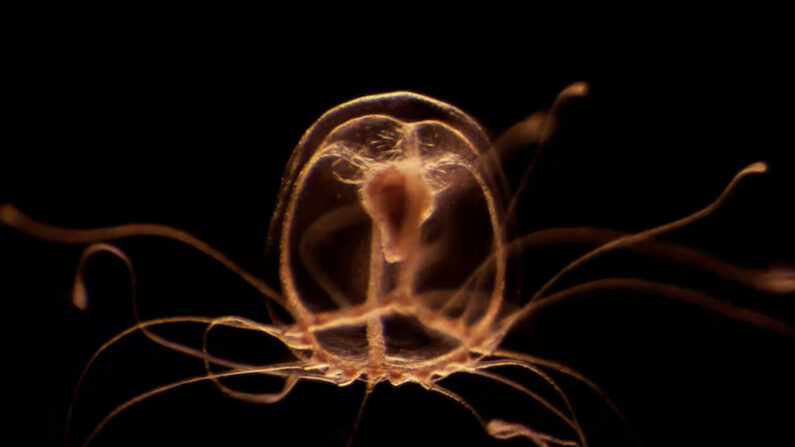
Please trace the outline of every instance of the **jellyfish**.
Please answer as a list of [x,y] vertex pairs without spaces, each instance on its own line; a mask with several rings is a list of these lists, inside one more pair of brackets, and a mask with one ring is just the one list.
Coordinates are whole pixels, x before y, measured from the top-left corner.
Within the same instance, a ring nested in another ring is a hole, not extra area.
[[[450,104],[413,92],[398,92],[365,96],[337,106],[319,118],[302,137],[287,163],[268,233],[268,248],[278,259],[276,284],[254,275],[210,244],[183,230],[160,224],[140,223],[92,229],[68,229],[37,221],[9,203],[0,206],[0,222],[43,241],[84,245],[72,287],[72,305],[82,310],[92,305],[84,272],[91,258],[103,253],[121,261],[129,277],[135,324],[113,336],[95,351],[79,378],[66,429],[79,412],[80,392],[98,362],[127,338],[140,334],[159,346],[201,362],[202,372],[151,388],[114,405],[80,440],[67,430],[65,442],[88,446],[101,437],[104,429],[137,405],[201,383],[210,383],[232,399],[268,405],[283,405],[300,387],[310,384],[344,387],[363,383],[363,397],[343,443],[353,444],[372,395],[385,386],[419,388],[462,409],[461,417],[494,440],[511,440],[541,447],[590,445],[586,417],[561,383],[576,382],[603,403],[602,410],[631,427],[611,395],[586,375],[559,361],[506,347],[506,340],[524,323],[563,303],[609,290],[656,296],[695,307],[787,338],[795,335],[795,328],[786,321],[671,282],[628,276],[608,276],[571,283],[571,276],[616,251],[678,263],[745,287],[776,295],[795,292],[795,277],[790,269],[756,270],[736,266],[663,238],[716,212],[745,178],[768,170],[764,161],[740,169],[717,196],[690,213],[650,228],[627,232],[590,227],[545,228],[524,234],[516,221],[522,195],[543,152],[555,134],[561,110],[588,93],[588,84],[576,83],[563,90],[549,110],[533,114],[493,140],[472,117]],[[240,315],[171,315],[142,318],[138,309],[138,275],[132,257],[116,245],[119,240],[143,236],[176,240],[212,258],[261,295],[267,308],[267,322]],[[212,348],[214,337],[226,331],[238,331],[274,340],[284,347],[284,359],[257,364],[237,360]],[[514,412],[491,408],[481,395],[479,404],[446,384],[463,375],[510,394],[517,404],[544,415],[537,421],[513,416]],[[586,247],[531,289],[524,256],[537,248],[563,244]],[[197,325],[201,330],[200,343],[191,344],[166,335],[168,329]],[[238,379],[268,377],[272,390],[248,391]],[[531,146],[518,176],[509,175],[507,166]]]

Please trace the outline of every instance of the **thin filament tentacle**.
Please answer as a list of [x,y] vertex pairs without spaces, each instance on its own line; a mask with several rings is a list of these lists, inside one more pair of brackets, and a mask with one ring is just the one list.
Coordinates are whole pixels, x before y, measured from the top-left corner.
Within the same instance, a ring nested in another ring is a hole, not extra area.
[[[284,398],[298,382],[299,376],[295,374],[291,374],[285,378],[285,382],[282,388],[279,392],[271,393],[252,393],[237,391],[223,384],[219,378],[213,377],[211,380],[222,392],[234,398],[254,403],[274,403]],[[204,365],[205,371],[208,377],[214,374],[211,368],[212,358],[208,351],[208,339],[210,331],[217,325],[222,325],[226,323],[233,323],[237,321],[239,317],[221,317],[216,319],[206,327],[202,338],[202,353],[205,355],[204,360]]]
[[274,365],[266,367],[249,368],[229,371],[185,379],[155,388],[130,399],[115,408],[103,418],[101,422],[97,425],[81,446],[87,447],[107,423],[120,413],[131,406],[155,395],[186,385],[219,378],[257,374],[281,375],[294,373],[303,369],[302,363],[288,363],[286,364]]
[[431,382],[421,384],[428,389],[443,395],[457,402],[463,406],[472,414],[482,427],[486,428],[487,424],[480,414],[467,401],[457,394],[435,383]]
[[[167,348],[195,357],[203,359],[207,374],[212,375],[210,363],[236,369],[246,369],[260,367],[255,365],[231,361],[212,355],[207,351],[206,342],[207,333],[216,325],[223,324],[239,328],[243,319],[239,317],[221,317],[209,320],[205,333],[202,350],[198,350],[189,346],[174,342],[151,332],[147,324],[139,326],[143,334],[156,343]],[[83,277],[83,271],[87,261],[92,255],[102,252],[107,252],[116,256],[124,262],[130,277],[133,314],[137,325],[142,322],[137,304],[137,282],[131,259],[122,251],[113,245],[105,243],[96,243],[88,246],[84,251],[79,262],[74,284],[73,300],[79,308],[85,309],[87,305],[87,295]],[[238,392],[227,387],[214,377],[213,382],[225,393],[233,397],[243,400],[260,403],[272,403],[280,400],[287,395],[298,381],[298,375],[293,374],[286,377],[283,388],[280,392],[256,394]],[[73,412],[73,406],[86,373],[97,357],[107,346],[103,346],[90,359],[78,381],[72,402],[67,413],[67,421],[64,436],[68,442],[71,416]]]
[[[639,244],[614,247],[614,249],[624,249],[655,257],[672,261],[704,270],[723,278],[760,291],[777,294],[786,294],[795,292],[795,271],[791,268],[783,268],[766,270],[740,267],[722,260],[677,243],[656,239],[648,239]],[[559,244],[605,244],[631,234],[598,227],[562,227],[540,230],[520,237],[506,244],[509,256],[532,247]],[[464,283],[463,289],[472,287],[473,281],[481,278],[494,260],[493,253],[473,271]],[[456,293],[449,302],[457,302],[463,298],[460,293]]]
[[587,447],[587,442],[584,433],[581,428],[576,412],[568,396],[552,377],[539,368],[534,365],[525,363],[520,360],[508,359],[501,359],[479,363],[478,368],[486,368],[502,366],[518,366],[528,370],[540,377],[545,381],[556,391],[563,401],[571,417],[572,428],[576,431],[583,447]]
[[[510,379],[482,370],[475,370],[470,373],[484,377],[502,383],[527,395],[542,405],[549,410],[575,431],[583,443],[584,435],[581,429],[573,419],[567,416],[559,409],[541,396],[522,385]],[[502,366],[506,364],[498,365],[482,365],[483,368]],[[587,443],[582,445],[586,447]]]
[[369,398],[378,382],[367,381],[365,392],[360,405],[358,409],[355,421],[353,425],[345,447],[351,447],[355,438],[360,423],[363,416],[364,410]]
[[498,439],[511,439],[517,437],[525,437],[531,440],[539,447],[547,447],[552,443],[564,446],[579,447],[578,443],[574,441],[560,439],[547,434],[535,431],[522,424],[506,422],[506,421],[496,419],[489,421],[487,429],[490,435]]
[[[137,304],[137,278],[130,258],[122,251],[113,245],[105,243],[94,243],[85,248],[80,259],[75,277],[73,291],[73,301],[77,307],[83,310],[87,307],[88,299],[83,274],[86,262],[92,255],[102,252],[110,253],[121,259],[125,264],[130,278],[132,307],[134,319],[136,324],[143,322]],[[164,347],[189,355],[207,360],[217,364],[232,368],[242,368],[255,366],[235,362],[231,362],[225,359],[212,356],[208,358],[208,354],[204,353],[199,350],[183,344],[174,342],[151,332],[148,326],[140,326],[141,330],[147,338]]]
[[1,204],[0,209],[0,220],[11,226],[36,238],[45,241],[75,244],[87,244],[115,239],[143,236],[152,236],[170,238],[186,244],[208,255],[235,273],[242,279],[257,289],[263,295],[275,301],[287,310],[287,305],[282,296],[260,279],[247,272],[237,264],[205,242],[184,231],[164,225],[143,223],[139,224],[129,224],[93,229],[70,229],[53,226],[38,221],[28,216],[11,204]]
[[[698,268],[714,274],[720,277],[764,292],[784,294],[795,292],[795,274],[787,269],[765,270],[740,267],[683,245],[658,239],[649,239],[640,244],[632,244],[616,248],[624,249]],[[512,252],[530,247],[557,244],[602,244],[628,236],[628,233],[597,227],[563,227],[540,230],[518,238],[506,245]]]
[[[508,138],[515,134],[520,134],[516,140],[509,142],[514,145],[537,143],[531,159],[517,187],[516,192],[511,199],[506,212],[506,223],[513,222],[514,215],[520,198],[544,150],[557,126],[557,120],[561,107],[572,98],[588,95],[589,85],[583,82],[579,82],[570,85],[558,94],[549,112],[543,116],[535,114],[511,128],[506,134]],[[502,137],[494,144],[498,148],[509,143],[507,140],[501,141]]]
[[[641,232],[628,234],[597,228],[558,228],[542,230],[520,237],[506,244],[505,249],[508,255],[513,255],[529,247],[559,243],[594,242],[603,244],[576,259],[559,271],[533,295],[530,301],[536,299],[545,292],[567,272],[606,252],[618,249],[630,249],[651,254],[701,268],[723,277],[757,289],[773,293],[788,293],[795,292],[795,272],[786,269],[766,271],[741,268],[677,244],[653,240],[654,237],[689,224],[711,213],[722,204],[739,180],[749,174],[766,172],[766,165],[762,162],[757,162],[745,168],[736,175],[718,198],[706,207],[690,215],[670,223]],[[493,252],[471,273],[453,299],[458,299],[458,294],[487,272],[498,256]],[[636,245],[640,241],[644,242],[643,246]]]
[[[72,398],[67,411],[65,435],[67,440],[76,402],[86,376],[97,359],[104,351],[125,337],[139,330],[153,326],[175,323],[196,323],[211,324],[216,318],[197,316],[182,316],[162,318],[140,322],[116,335],[101,345],[89,359],[82,371],[76,383]],[[221,365],[238,369],[256,368],[257,366],[244,364],[216,358],[217,357],[208,358],[199,350],[182,346],[187,349],[181,352],[201,358],[206,358],[211,361],[219,360]],[[222,323],[234,328],[253,330],[261,330],[277,337],[277,333],[270,328],[239,318],[232,322]]]
[[509,364],[527,368],[534,372],[539,369],[534,366],[546,367],[561,373],[577,379],[599,395],[611,409],[623,422],[627,423],[626,417],[620,409],[604,390],[594,382],[582,374],[568,366],[561,363],[514,351],[502,349],[497,349],[491,354],[497,357],[501,357],[516,362]]
[[795,327],[783,321],[760,312],[744,308],[727,303],[705,293],[696,291],[668,283],[645,280],[634,278],[607,278],[587,282],[568,288],[546,296],[539,300],[529,303],[505,321],[503,328],[497,332],[496,341],[500,341],[516,323],[529,316],[546,306],[563,301],[571,297],[598,290],[628,290],[661,295],[698,306],[732,319],[756,325],[788,337],[795,337]]
[[606,252],[646,240],[685,226],[710,214],[726,200],[738,182],[747,175],[766,172],[767,168],[766,164],[762,162],[757,162],[748,166],[736,174],[720,195],[711,203],[704,208],[689,215],[669,223],[640,232],[627,235],[611,241],[592,250],[573,261],[559,271],[538,290],[529,301],[532,302],[540,297],[566,273],[594,258]]

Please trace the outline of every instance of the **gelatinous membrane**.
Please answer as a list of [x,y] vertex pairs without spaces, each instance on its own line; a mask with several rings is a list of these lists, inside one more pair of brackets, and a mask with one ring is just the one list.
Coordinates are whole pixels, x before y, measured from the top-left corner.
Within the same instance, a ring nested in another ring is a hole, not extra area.
[[[91,359],[79,382],[98,355],[122,338],[139,330],[160,345],[205,360],[206,374],[155,388],[118,406],[102,420],[84,442],[88,444],[112,418],[139,401],[183,385],[210,380],[231,397],[269,404],[283,399],[301,379],[345,386],[357,380],[367,383],[367,397],[378,382],[415,383],[464,405],[488,434],[497,439],[525,438],[533,445],[587,445],[587,438],[570,400],[547,370],[579,380],[601,397],[620,415],[617,408],[595,383],[563,364],[500,348],[500,344],[517,323],[545,307],[577,295],[607,289],[656,294],[695,305],[791,337],[795,331],[790,325],[764,314],[728,304],[707,295],[675,285],[633,278],[608,278],[589,281],[558,290],[552,289],[563,275],[611,250],[625,249],[694,266],[752,288],[772,293],[795,292],[795,281],[790,270],[756,271],[733,266],[682,246],[653,239],[704,217],[719,206],[742,177],[767,170],[764,163],[755,163],[740,171],[716,200],[691,215],[651,229],[630,234],[595,228],[564,228],[543,230],[507,241],[516,195],[510,195],[500,162],[507,152],[528,142],[542,148],[555,126],[556,106],[587,91],[585,84],[575,84],[562,92],[551,112],[532,115],[492,144],[476,121],[454,107],[416,93],[400,92],[362,97],[327,112],[306,132],[288,163],[269,233],[269,243],[278,245],[281,294],[213,248],[184,231],[156,224],[136,224],[90,230],[63,229],[36,222],[11,205],[0,205],[0,221],[44,240],[89,245],[82,258],[75,283],[75,305],[86,307],[82,270],[86,258],[97,252],[110,252],[124,261],[135,284],[132,262],[126,254],[106,241],[133,236],[158,236],[176,239],[209,255],[260,291],[272,303],[270,325],[239,317],[170,317],[140,322],[103,345]],[[438,383],[453,373],[470,373],[504,386],[538,404],[564,427],[551,433],[529,421],[486,420],[466,400]],[[512,258],[529,247],[558,243],[592,244],[596,246],[567,264],[531,295],[515,297],[511,286],[515,271]],[[259,366],[233,362],[207,350],[207,335],[217,326],[265,334],[281,341],[295,357],[293,361]],[[185,346],[149,331],[156,326],[199,322],[207,327],[202,347]],[[246,375],[267,375],[283,379],[283,389],[272,393],[250,393],[231,388],[221,379]],[[521,370],[540,379],[552,392],[553,400],[494,370]]]
[[[502,195],[496,160],[483,131],[473,120],[451,106],[409,92],[365,97],[337,108],[322,118],[307,134],[291,160],[274,225],[281,228],[281,280],[291,312],[301,327],[332,326],[313,332],[320,346],[328,350],[343,369],[361,370],[366,364],[378,364],[378,372],[400,381],[407,364],[430,361],[466,348],[463,337],[478,323],[487,328],[496,316],[502,294],[504,263],[500,260],[472,286],[464,288],[467,280],[490,255],[504,251],[501,223]],[[334,323],[345,314],[353,320],[342,327]],[[464,291],[467,296],[454,299]]]

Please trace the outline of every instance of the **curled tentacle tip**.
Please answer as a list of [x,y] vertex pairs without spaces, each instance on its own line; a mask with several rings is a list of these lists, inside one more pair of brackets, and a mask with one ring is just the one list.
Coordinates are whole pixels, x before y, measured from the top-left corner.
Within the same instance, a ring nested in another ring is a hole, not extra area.
[[522,427],[518,424],[512,423],[503,420],[495,419],[489,421],[486,425],[487,432],[493,437],[499,439],[509,439],[520,435],[522,431]]
[[75,283],[75,284],[72,290],[72,301],[74,306],[81,310],[86,310],[88,303],[88,299],[87,294],[85,288],[82,283]]
[[795,268],[791,267],[777,267],[766,272],[760,277],[761,284],[763,289],[776,293],[784,294],[791,293],[795,293]]
[[0,221],[6,223],[10,223],[18,212],[15,206],[9,203],[2,203],[0,206]]
[[747,173],[763,173],[767,172],[768,168],[767,162],[759,161],[748,166],[744,171]]
[[566,87],[558,96],[563,97],[582,96],[587,95],[590,89],[590,85],[585,82],[575,82]]

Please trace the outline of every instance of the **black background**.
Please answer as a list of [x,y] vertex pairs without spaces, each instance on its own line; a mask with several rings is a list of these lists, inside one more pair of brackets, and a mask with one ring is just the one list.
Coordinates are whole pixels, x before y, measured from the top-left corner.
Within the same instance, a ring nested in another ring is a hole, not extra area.
[[[133,29],[128,32],[73,32],[45,37],[27,36],[7,67],[4,143],[0,157],[0,202],[11,202],[43,222],[79,229],[131,222],[159,222],[189,231],[274,284],[276,263],[265,254],[265,236],[285,161],[305,129],[330,107],[365,94],[408,89],[452,103],[476,118],[495,136],[518,120],[551,103],[559,90],[574,81],[590,81],[593,94],[564,110],[558,134],[540,164],[521,209],[521,232],[557,226],[593,225],[628,231],[645,229],[691,213],[714,199],[737,171],[753,161],[768,160],[771,172],[745,180],[717,213],[667,237],[746,267],[795,265],[791,208],[795,171],[791,155],[791,107],[785,76],[766,55],[743,60],[732,53],[675,55],[643,64],[597,57],[562,75],[554,63],[540,63],[520,37],[510,49],[446,51],[447,45],[368,49],[327,41],[290,48],[277,38],[157,36]],[[794,340],[658,297],[623,293],[604,293],[573,300],[538,314],[507,341],[515,349],[567,363],[600,384],[626,414],[630,427],[626,428],[592,392],[575,381],[555,375],[570,394],[592,446],[631,445],[626,432],[636,433],[645,446],[728,445],[778,445],[789,440],[795,371]],[[89,356],[103,342],[132,323],[127,275],[119,260],[98,255],[86,272],[91,302],[86,312],[71,307],[68,292],[81,247],[38,242],[7,227],[0,227],[0,255],[6,335],[7,407],[15,412],[10,421],[33,421],[35,429],[21,433],[33,445],[59,445],[74,383]],[[361,383],[344,388],[301,382],[283,402],[268,406],[234,401],[207,384],[192,385],[154,397],[124,412],[103,430],[93,445],[346,445],[364,388]],[[117,243],[134,259],[143,316],[237,314],[266,322],[263,298],[220,266],[192,249],[167,240],[136,238]],[[353,445],[468,445],[527,446],[531,442],[491,440],[462,406],[412,385],[396,388],[382,383],[368,402]],[[77,444],[113,406],[154,386],[203,373],[201,365],[137,336],[112,347],[89,376],[74,414],[72,443]],[[566,284],[605,276],[633,276],[671,281],[795,323],[794,297],[759,293],[697,271],[623,253],[604,257],[568,279]],[[446,383],[490,416],[529,422],[538,429],[557,427],[514,392],[476,378],[455,377]],[[566,247],[527,253],[528,290],[586,247]],[[226,347],[233,355],[256,358],[277,345],[249,339]],[[202,335],[193,328],[168,333],[194,343]]]

